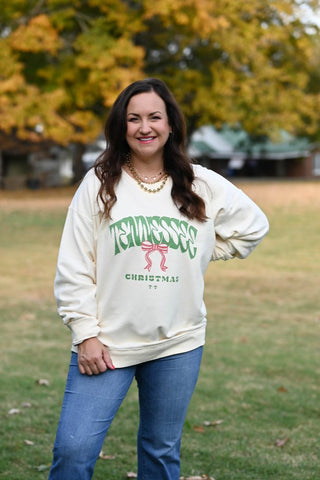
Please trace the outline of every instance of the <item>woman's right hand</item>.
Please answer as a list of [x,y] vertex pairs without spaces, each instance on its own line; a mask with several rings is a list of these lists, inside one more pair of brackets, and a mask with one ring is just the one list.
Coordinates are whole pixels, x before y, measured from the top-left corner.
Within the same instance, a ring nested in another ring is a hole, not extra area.
[[95,337],[84,340],[81,344],[78,345],[78,362],[79,370],[81,374],[93,375],[97,375],[104,372],[108,369],[115,369],[108,351],[108,348],[104,345]]

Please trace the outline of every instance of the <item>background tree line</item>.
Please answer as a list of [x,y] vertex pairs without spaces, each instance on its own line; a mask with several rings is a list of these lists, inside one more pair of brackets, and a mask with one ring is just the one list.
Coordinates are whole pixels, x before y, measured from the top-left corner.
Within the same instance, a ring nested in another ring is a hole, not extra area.
[[174,92],[185,113],[190,133],[202,124],[211,123],[218,127],[223,124],[240,125],[253,135],[276,134],[280,127],[296,134],[302,133],[314,138],[320,138],[319,108],[320,104],[320,40],[319,29],[312,17],[308,19],[303,13],[306,4],[314,12],[319,8],[318,1],[280,0],[175,0],[159,0],[152,2],[145,0],[77,0],[70,2],[63,0],[0,0],[0,138],[2,151],[20,143],[23,148],[53,144],[66,145],[71,142],[77,145],[80,157],[85,144],[97,137],[100,132],[108,110],[120,91],[132,81],[149,76],[161,77]]

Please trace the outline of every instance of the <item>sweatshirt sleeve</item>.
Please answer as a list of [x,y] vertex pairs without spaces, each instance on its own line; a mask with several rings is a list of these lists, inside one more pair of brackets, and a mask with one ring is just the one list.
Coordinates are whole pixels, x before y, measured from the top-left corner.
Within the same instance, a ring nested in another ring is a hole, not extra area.
[[100,330],[97,314],[96,293],[96,245],[94,223],[94,215],[90,214],[90,200],[85,184],[77,192],[69,208],[62,236],[58,258],[56,275],[54,285],[55,296],[59,314],[62,318],[65,325],[69,327],[72,333],[72,342],[75,346],[88,338],[95,337],[99,334]]
[[225,178],[213,171],[198,165],[194,166],[196,177],[202,181],[201,184],[206,186],[204,190],[200,187],[208,203],[208,217],[212,219],[214,226],[216,241],[213,252],[212,260],[227,260],[237,257],[242,259],[247,257],[269,231],[269,224],[265,215],[257,205],[242,191]]
[[242,259],[247,257],[260,242],[268,232],[269,228],[269,224],[265,215],[257,205],[242,191],[227,180],[221,177],[220,185],[214,191],[212,202],[213,202],[213,215],[216,237],[216,243],[213,254],[213,260],[227,260],[237,257]]

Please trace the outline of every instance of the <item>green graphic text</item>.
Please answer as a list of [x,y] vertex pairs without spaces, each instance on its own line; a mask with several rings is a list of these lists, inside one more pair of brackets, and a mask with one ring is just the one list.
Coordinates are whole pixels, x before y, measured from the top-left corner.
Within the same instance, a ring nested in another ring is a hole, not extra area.
[[140,216],[133,217],[129,216],[118,221],[110,225],[110,231],[114,239],[116,255],[123,251],[136,246],[141,246],[142,242],[148,241],[154,244],[164,244],[173,249],[180,249],[184,254],[186,251],[191,259],[195,257],[197,249],[195,243],[198,231],[195,227],[191,225],[186,221],[182,221],[175,218],[155,216],[150,217]]

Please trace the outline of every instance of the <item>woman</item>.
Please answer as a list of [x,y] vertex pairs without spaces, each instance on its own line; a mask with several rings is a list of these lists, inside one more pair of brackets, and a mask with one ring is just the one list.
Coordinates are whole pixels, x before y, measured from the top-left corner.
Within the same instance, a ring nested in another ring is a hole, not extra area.
[[185,152],[185,122],[176,101],[164,83],[156,78],[131,83],[119,96],[110,111],[105,130],[107,148],[92,170],[88,172],[73,199],[68,212],[59,253],[55,290],[59,313],[72,333],[72,355],[49,479],[70,480],[90,479],[107,431],[134,378],[139,388],[140,422],[138,436],[138,480],[178,480],[180,468],[180,443],[185,416],[197,380],[205,338],[206,312],[203,301],[204,273],[211,260],[247,257],[268,231],[268,221],[259,208],[242,192],[221,176],[200,166],[193,166]]

